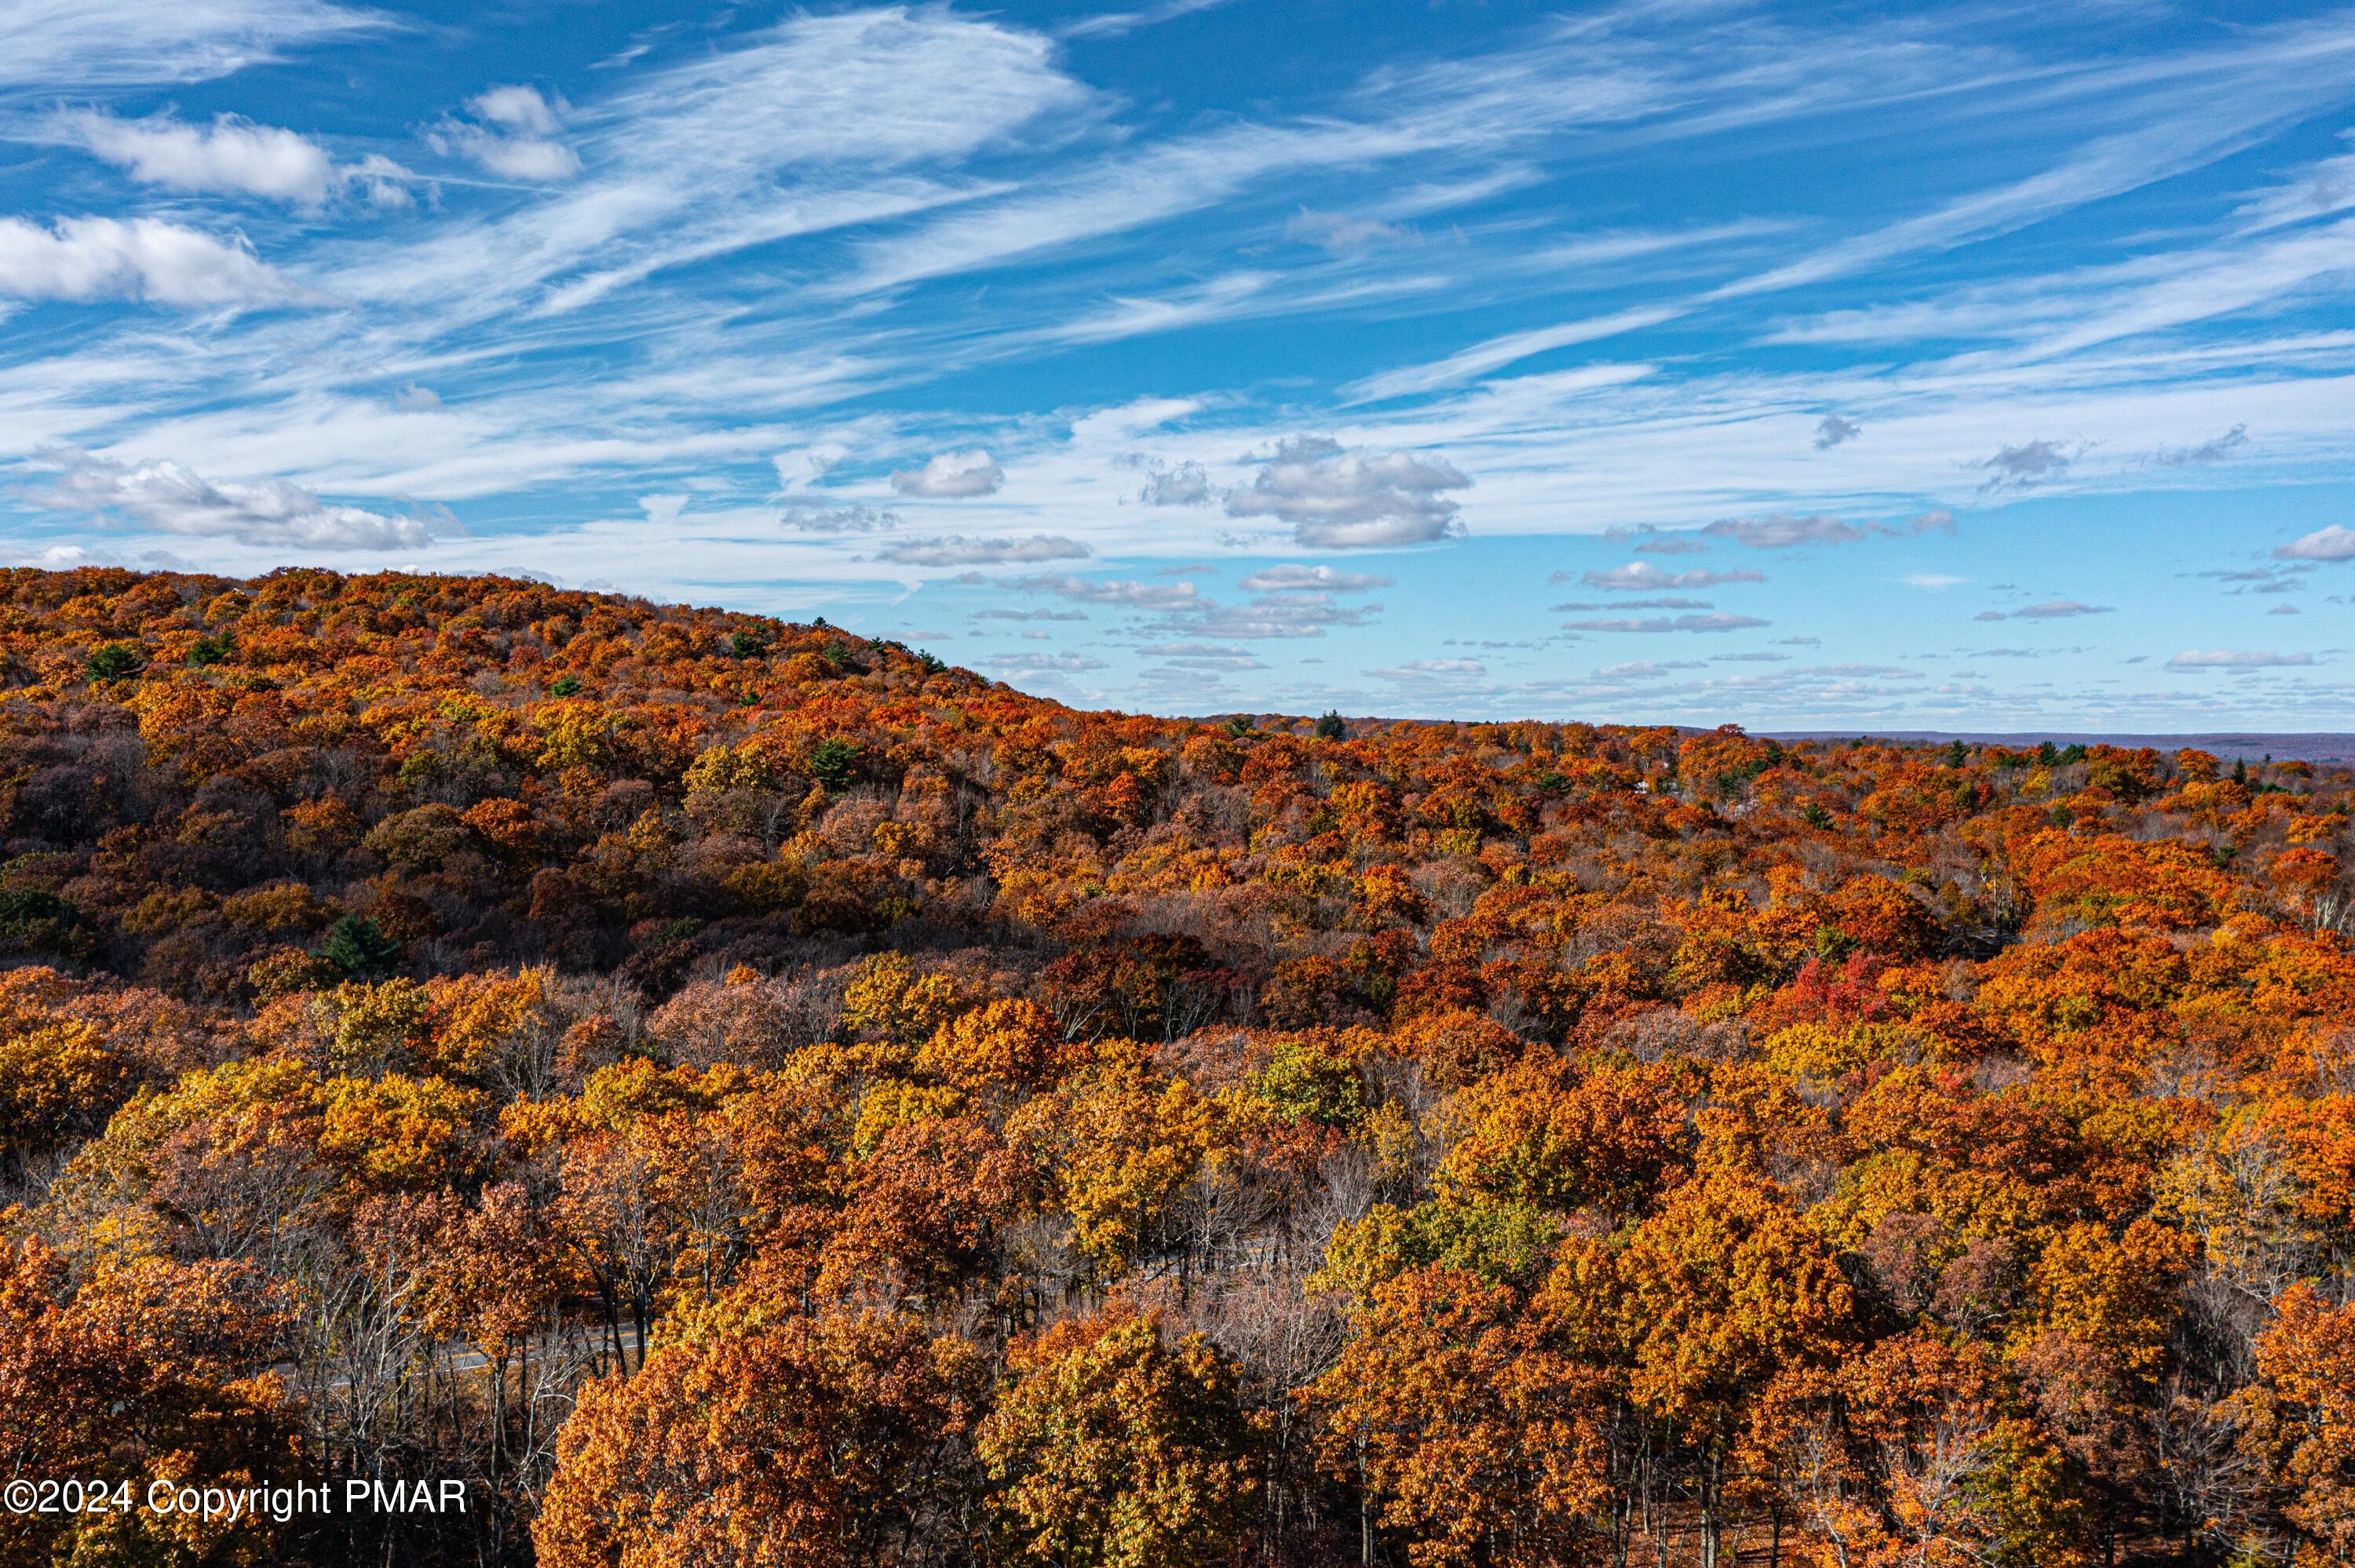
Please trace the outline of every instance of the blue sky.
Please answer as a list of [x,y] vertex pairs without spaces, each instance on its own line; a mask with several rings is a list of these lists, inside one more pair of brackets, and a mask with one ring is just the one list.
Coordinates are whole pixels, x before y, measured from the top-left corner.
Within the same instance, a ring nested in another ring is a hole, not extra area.
[[494,570],[841,623],[1087,706],[1940,728],[2355,728],[2348,609],[2355,553],[2355,8],[2289,5],[1527,5],[1509,0],[1225,0],[794,11],[771,5],[13,0],[0,55],[0,547],[10,563]]

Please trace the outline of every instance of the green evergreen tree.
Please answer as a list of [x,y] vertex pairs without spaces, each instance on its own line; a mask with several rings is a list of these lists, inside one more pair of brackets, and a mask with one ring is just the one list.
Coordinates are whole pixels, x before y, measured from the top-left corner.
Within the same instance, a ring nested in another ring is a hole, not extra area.
[[84,662],[85,675],[92,681],[109,681],[125,678],[144,668],[146,662],[141,650],[134,644],[116,641],[101,645],[87,655]]
[[860,752],[858,743],[837,736],[822,740],[812,747],[806,767],[811,776],[830,789],[839,789],[847,786],[854,777]]
[[383,933],[371,918],[346,913],[335,923],[316,956],[336,966],[349,979],[378,978],[389,972],[402,954],[402,945]]

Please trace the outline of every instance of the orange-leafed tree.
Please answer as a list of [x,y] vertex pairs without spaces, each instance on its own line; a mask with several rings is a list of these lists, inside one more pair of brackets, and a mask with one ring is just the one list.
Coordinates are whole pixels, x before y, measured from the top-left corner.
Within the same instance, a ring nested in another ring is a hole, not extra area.
[[105,1508],[10,1506],[4,1558],[10,1563],[272,1562],[273,1526],[248,1513],[235,1520],[148,1507],[151,1487],[239,1489],[291,1479],[298,1468],[298,1419],[270,1364],[284,1345],[288,1314],[278,1293],[261,1287],[250,1269],[229,1264],[180,1265],[157,1257],[115,1258],[75,1282],[66,1261],[35,1239],[0,1245],[0,1473],[20,1483],[71,1482],[101,1489],[110,1499]]
[[694,1568],[722,1563],[764,1568],[831,1568],[933,1561],[941,1532],[962,1529],[969,1481],[967,1440],[980,1362],[970,1345],[902,1315],[851,1310],[800,1318],[730,1302],[704,1314],[680,1340],[655,1351],[637,1375],[589,1384],[561,1437],[556,1471],[532,1532],[540,1561],[553,1568]]
[[2343,1563],[2355,1554],[2355,1306],[2332,1307],[2309,1284],[2294,1285],[2275,1304],[2275,1318],[2255,1342],[2259,1383],[2239,1397],[2246,1412],[2242,1444],[2261,1467],[2287,1531],[2297,1563]]
[[1399,1542],[1415,1568],[1533,1568],[1578,1560],[1607,1542],[1608,1453],[1604,1433],[1613,1402],[1608,1375],[1563,1353],[1509,1288],[1434,1265],[1380,1285],[1356,1318],[1340,1360],[1304,1393],[1320,1429],[1320,1458],[1330,1474],[1363,1493],[1369,1551],[1374,1530]]

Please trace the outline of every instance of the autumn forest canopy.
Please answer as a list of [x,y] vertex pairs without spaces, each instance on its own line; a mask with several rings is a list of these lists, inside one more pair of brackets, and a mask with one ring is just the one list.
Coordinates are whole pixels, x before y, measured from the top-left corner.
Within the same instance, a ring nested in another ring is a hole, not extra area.
[[531,580],[282,571],[255,581],[98,569],[0,577],[0,1478],[241,1489],[342,1477],[465,1481],[464,1512],[205,1519],[141,1508],[0,1514],[0,1564],[546,1564],[549,1568],[1544,1567],[1555,1564],[2343,1564],[2355,1561],[2355,992],[2348,769],[2186,750],[1804,741],[1586,724],[1157,719],[1070,710],[851,630],[558,589]]

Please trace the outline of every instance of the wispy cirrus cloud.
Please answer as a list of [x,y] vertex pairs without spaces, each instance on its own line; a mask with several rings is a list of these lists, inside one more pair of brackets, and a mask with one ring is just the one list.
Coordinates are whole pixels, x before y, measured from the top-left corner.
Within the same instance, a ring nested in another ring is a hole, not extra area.
[[1806,546],[1844,545],[1872,537],[1908,537],[1935,531],[1951,532],[1955,526],[1954,513],[1945,508],[1935,508],[1900,523],[1873,522],[1857,525],[1829,514],[1781,512],[1756,516],[1714,520],[1700,531],[1706,536],[1727,538],[1753,548],[1780,549]]
[[1284,222],[1284,236],[1339,253],[1356,253],[1372,246],[1411,242],[1417,238],[1412,230],[1376,218],[1350,217],[1340,213],[1318,211],[1304,207]]
[[1672,617],[1587,619],[1563,621],[1563,630],[1588,632],[1658,634],[1675,632],[1714,633],[1764,627],[1772,623],[1763,619],[1727,612],[1688,614]]
[[1630,661],[1599,666],[1592,673],[1596,680],[1611,683],[1663,679],[1678,672],[1703,668],[1703,662],[1697,661]]
[[1047,621],[1074,622],[1090,620],[1091,617],[1083,610],[1056,610],[1041,609],[1019,609],[995,608],[973,612],[969,619],[978,621],[988,620],[1017,622]]
[[1367,671],[1370,676],[1396,686],[1451,691],[1488,683],[1490,678],[1487,665],[1483,660],[1468,658],[1439,658],[1406,662],[1399,665]]
[[887,10],[794,16],[738,38],[730,48],[642,73],[602,99],[570,106],[559,143],[548,132],[559,117],[536,89],[495,88],[438,129],[453,156],[473,156],[490,144],[548,143],[516,177],[562,180],[560,188],[506,210],[464,218],[396,254],[346,269],[346,290],[368,298],[434,304],[465,321],[523,306],[555,314],[588,309],[666,270],[847,226],[897,218],[986,190],[952,174],[969,154],[1046,112],[1081,113],[1090,94],[1056,67],[1052,41],[1017,28],[937,13]]
[[1115,37],[1230,3],[1231,0],[1159,0],[1158,4],[1135,10],[1100,12],[1068,24],[1061,28],[1061,36],[1068,38]]
[[1093,553],[1088,546],[1070,538],[1042,535],[1018,537],[975,537],[950,535],[899,541],[879,551],[879,558],[901,565],[939,567],[1039,563],[1083,558]]
[[1430,364],[1387,372],[1343,389],[1357,401],[1372,402],[1427,392],[1473,380],[1489,372],[1550,351],[1625,334],[1672,320],[1679,313],[1672,307],[1637,307],[1606,315],[1500,335]]
[[1185,667],[1232,670],[1265,668],[1264,663],[1253,653],[1234,644],[1195,641],[1178,641],[1146,644],[1138,651],[1148,656],[1164,659]]
[[0,91],[29,90],[44,95],[142,85],[208,81],[286,58],[295,51],[352,37],[388,31],[400,25],[383,12],[314,0],[176,0],[170,5],[101,6],[85,0],[11,0],[5,53],[0,53]]
[[2167,660],[2168,669],[2185,673],[2239,672],[2312,665],[2315,662],[2313,654],[2303,652],[2284,653],[2272,651],[2186,650]]
[[2229,429],[2195,445],[2163,449],[2155,455],[2154,461],[2164,466],[2178,466],[2222,461],[2248,443],[2246,424],[2236,424]]

